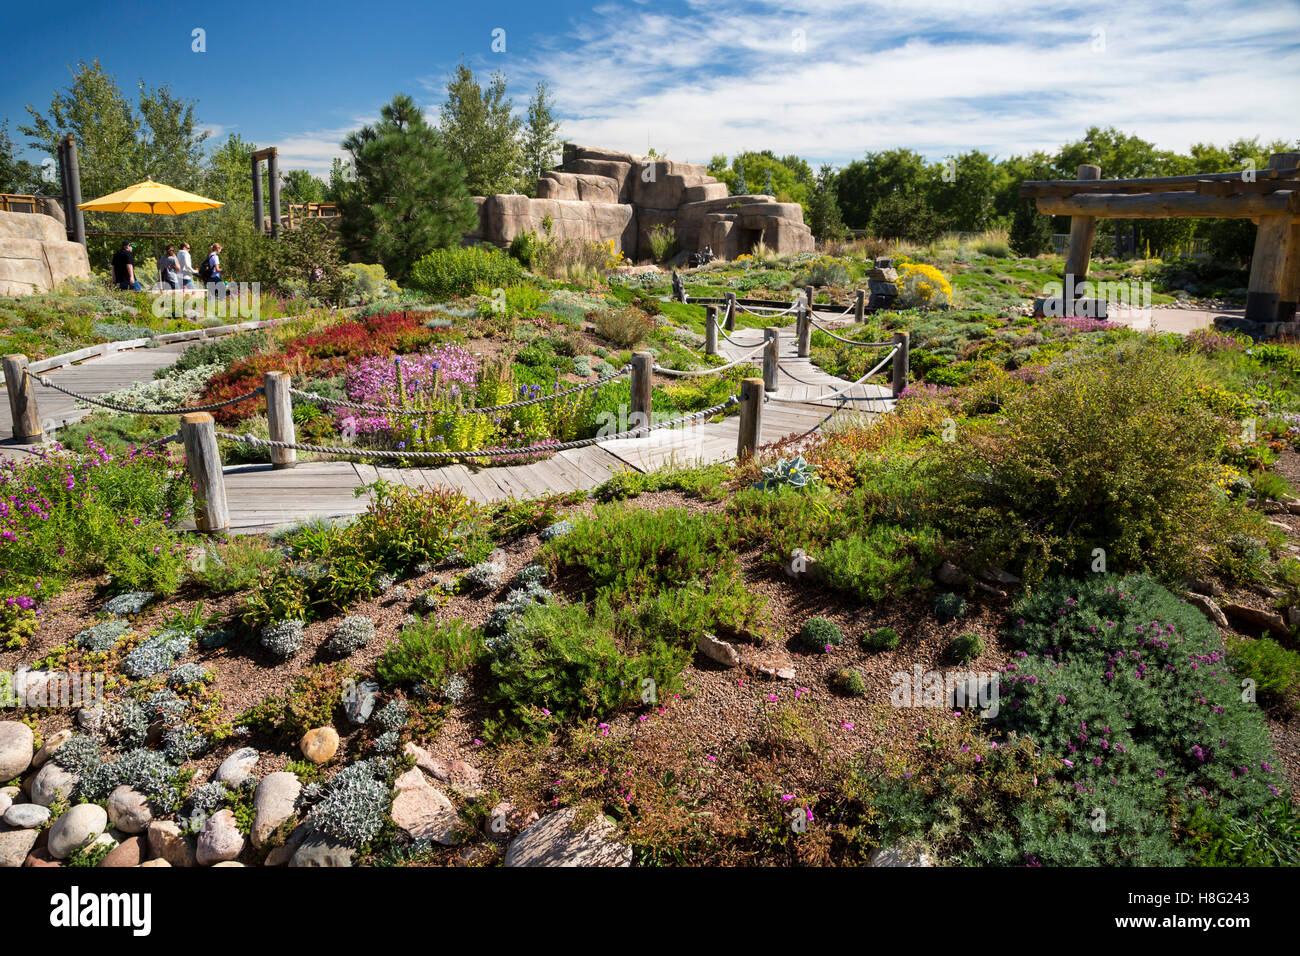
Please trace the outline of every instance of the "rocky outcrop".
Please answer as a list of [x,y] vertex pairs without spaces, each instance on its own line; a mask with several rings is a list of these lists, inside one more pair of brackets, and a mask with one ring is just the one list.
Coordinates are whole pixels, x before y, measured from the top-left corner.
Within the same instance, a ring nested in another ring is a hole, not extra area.
[[537,198],[503,194],[477,198],[479,225],[466,241],[489,241],[504,248],[517,236],[528,232],[543,233],[548,222],[553,238],[612,242],[615,249],[634,259],[650,256],[650,236],[657,226],[672,228],[680,251],[698,251],[708,247],[721,258],[734,258],[761,243],[783,255],[813,250],[814,240],[797,203],[777,203],[772,196],[757,195],[729,196],[726,184],[709,175],[704,165],[640,156],[599,148],[565,144],[561,169],[544,173],[538,181]]
[[91,274],[86,248],[79,243],[67,241],[64,225],[54,216],[36,213],[17,213],[0,211],[0,296],[16,296],[48,291],[69,278],[88,278]]

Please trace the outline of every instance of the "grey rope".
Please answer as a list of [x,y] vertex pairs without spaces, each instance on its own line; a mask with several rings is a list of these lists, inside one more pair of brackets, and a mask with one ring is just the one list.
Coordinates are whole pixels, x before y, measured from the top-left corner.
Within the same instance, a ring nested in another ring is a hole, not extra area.
[[[633,367],[629,364],[609,375],[592,382],[582,383],[574,387],[537,398],[492,406],[463,408],[456,410],[458,414],[480,414],[529,406],[558,399],[584,390],[601,386],[617,379],[630,372]],[[409,414],[422,414],[424,410],[413,408],[349,402],[350,401],[330,399],[316,393],[290,388],[291,395],[329,407],[378,412],[391,412]]]
[[196,406],[161,409],[148,409],[132,407],[75,392],[54,383],[46,376],[33,376],[28,372],[29,376],[35,377],[42,386],[52,388],[85,403],[98,406],[125,413],[149,415],[170,415],[212,411],[244,401],[262,394],[264,389],[260,386],[245,394],[220,402]]
[[802,300],[800,297],[788,307],[779,311],[774,308],[770,309],[762,307],[747,307],[738,303],[736,307],[737,311],[742,311],[748,314],[760,317],[774,318],[795,311]]
[[733,395],[722,403],[668,422],[639,427],[626,432],[554,444],[544,444],[513,448],[500,448],[458,451],[410,451],[367,449],[352,447],[303,444],[264,439],[249,435],[221,432],[215,433],[218,438],[237,441],[258,447],[291,449],[324,454],[395,459],[413,459],[428,458],[441,459],[510,457],[538,453],[553,453],[620,439],[642,437],[653,431],[670,428],[712,416],[738,403],[739,397]]
[[[769,401],[796,403],[816,403],[840,396],[858,386],[864,384],[866,380],[884,367],[892,358],[897,349],[890,351],[880,363],[856,381],[849,384],[835,391],[811,398],[801,399],[771,395],[764,396]],[[845,400],[880,401],[886,400],[885,396],[865,396],[860,399],[854,398]]]
[[171,442],[177,442],[181,441],[181,434],[178,432],[153,440],[142,447],[147,448],[151,448],[164,445]]
[[808,320],[813,327],[834,339],[850,345],[862,347],[884,347],[894,344],[891,342],[863,342],[842,337],[813,321],[810,316]]
[[666,368],[655,364],[652,368],[657,372],[672,377],[693,377],[709,375],[725,371],[748,362],[751,357],[766,348],[766,342],[740,358],[724,365],[702,370],[685,371]]
[[750,347],[737,342],[731,338],[721,324],[717,320],[715,316],[714,320],[714,324],[717,328],[719,332],[726,341],[738,347],[745,348]]

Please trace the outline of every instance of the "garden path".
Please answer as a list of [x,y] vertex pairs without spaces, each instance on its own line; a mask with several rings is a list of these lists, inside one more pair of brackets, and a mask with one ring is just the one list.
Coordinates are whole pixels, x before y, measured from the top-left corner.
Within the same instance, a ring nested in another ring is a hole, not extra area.
[[[232,465],[224,469],[232,532],[261,532],[284,522],[315,516],[340,516],[364,512],[369,496],[353,492],[378,478],[415,487],[451,487],[480,502],[592,488],[624,470],[649,471],[669,463],[688,464],[727,461],[735,457],[739,423],[734,414],[720,422],[657,431],[644,438],[619,439],[558,453],[543,462],[477,469],[460,463],[423,468],[393,468],[348,461],[303,461],[291,469],[274,470],[268,465]],[[764,443],[811,431],[836,416],[881,413],[894,405],[887,385],[861,385],[841,397],[818,402],[817,397],[848,385],[797,356],[793,325],[782,330],[777,396],[793,400],[765,404],[760,439]],[[52,382],[94,396],[152,378],[155,369],[171,363],[184,344],[126,351],[48,373]],[[59,424],[76,420],[88,412],[75,408],[73,400],[51,389],[38,389],[37,397],[42,419]],[[720,341],[719,353],[733,361],[762,343],[762,330],[748,329],[733,333],[736,342]],[[7,400],[0,409],[0,457],[26,456],[33,449],[14,443]],[[840,315],[819,314],[816,320],[827,326],[847,324]]]

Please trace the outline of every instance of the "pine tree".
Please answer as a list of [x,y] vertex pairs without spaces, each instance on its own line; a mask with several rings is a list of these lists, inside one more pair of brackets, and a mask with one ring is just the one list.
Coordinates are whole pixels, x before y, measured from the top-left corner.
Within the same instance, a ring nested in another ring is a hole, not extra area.
[[1039,214],[1034,199],[1017,200],[1009,236],[1009,243],[1012,249],[1018,256],[1035,257],[1051,249],[1053,231],[1051,216]]
[[526,194],[535,196],[536,180],[545,170],[552,168],[560,143],[558,134],[559,126],[553,115],[547,84],[542,82],[537,85],[534,97],[529,102],[526,125],[523,132],[522,147],[523,164],[522,185]]
[[342,144],[349,154],[354,178],[342,183],[341,228],[346,244],[368,261],[378,261],[392,277],[402,280],[413,262],[430,250],[455,244],[474,224],[473,206],[462,169],[449,154],[438,131],[428,124],[412,97],[400,93],[382,108],[380,122],[350,134]]
[[748,186],[745,177],[744,162],[738,160],[736,166],[737,177],[736,184],[735,195],[748,195]]

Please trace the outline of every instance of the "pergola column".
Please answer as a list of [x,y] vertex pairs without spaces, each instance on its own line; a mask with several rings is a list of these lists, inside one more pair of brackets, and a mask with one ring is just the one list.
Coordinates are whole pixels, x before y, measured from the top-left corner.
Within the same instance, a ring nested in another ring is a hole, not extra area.
[[[1074,315],[1073,301],[1080,298],[1079,288],[1087,277],[1097,220],[1091,216],[1074,215],[1071,219],[1069,243],[1065,264],[1065,279],[1062,305],[1069,310],[1068,314]],[[1100,166],[1091,164],[1082,164],[1077,169],[1077,180],[1095,180],[1100,178]]]
[[[1267,323],[1293,320],[1296,313],[1296,273],[1300,266],[1300,254],[1296,249],[1300,235],[1290,215],[1260,216],[1251,265],[1245,316],[1249,320]],[[1270,157],[1268,169],[1293,169],[1300,161],[1300,152],[1275,153]]]

